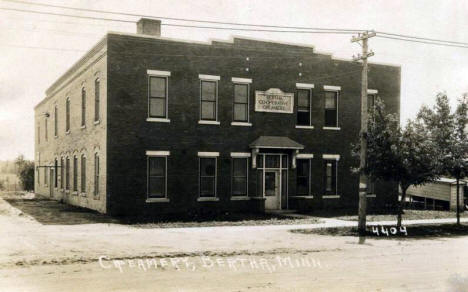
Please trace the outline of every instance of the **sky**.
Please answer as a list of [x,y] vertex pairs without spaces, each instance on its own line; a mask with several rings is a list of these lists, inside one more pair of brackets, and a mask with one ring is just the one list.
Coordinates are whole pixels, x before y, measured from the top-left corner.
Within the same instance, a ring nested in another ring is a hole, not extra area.
[[[468,42],[468,1],[410,1],[388,1],[288,0],[240,0],[236,1],[218,0],[177,1],[173,0],[143,1],[118,0],[66,1],[24,0],[31,2],[158,16],[229,22],[291,26],[364,29],[464,42]],[[45,90],[104,35],[107,31],[136,32],[136,25],[132,23],[122,23],[80,19],[0,10],[0,160],[12,159],[21,154],[30,159],[34,157],[34,114],[33,107],[45,97]],[[437,93],[446,91],[453,106],[462,93],[468,92],[468,48],[458,48],[406,42],[373,37],[369,41],[369,47],[376,53],[369,61],[401,65],[401,122],[414,117],[422,104],[433,105]],[[214,39],[229,40],[234,36],[240,36],[315,46],[315,51],[331,53],[338,58],[351,59],[354,54],[360,53],[361,48],[355,43],[350,42],[351,35],[325,34],[307,34],[227,31],[162,26],[162,37],[202,41]],[[80,15],[103,16],[137,21],[139,17],[128,17],[32,6],[0,0],[0,7],[15,8]],[[163,23],[183,23],[163,19]]]

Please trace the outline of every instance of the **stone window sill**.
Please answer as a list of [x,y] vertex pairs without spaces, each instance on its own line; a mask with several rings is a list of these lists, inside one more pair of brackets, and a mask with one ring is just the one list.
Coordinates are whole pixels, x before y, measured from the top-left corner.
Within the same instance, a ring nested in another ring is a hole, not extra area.
[[251,127],[252,125],[252,123],[246,122],[231,122],[231,125],[234,126],[246,126]]
[[87,193],[85,192],[81,192],[80,194],[81,196],[86,197],[87,195]]
[[67,132],[66,130],[66,135],[69,135],[70,134],[70,130],[68,130]]
[[337,130],[335,131],[341,130],[341,127],[323,127],[323,130]]
[[86,128],[86,125],[83,125],[79,128],[84,129]]
[[340,197],[340,195],[325,195],[321,197],[324,199],[339,199]]
[[145,120],[148,122],[157,122],[166,123],[170,123],[170,119],[164,118],[159,118],[149,117]]
[[72,194],[73,195],[78,195],[78,192],[77,191],[73,191]]
[[98,121],[94,121],[94,125],[100,124],[100,120],[96,120]]
[[214,125],[220,125],[220,122],[218,121],[201,120],[200,120],[199,119],[198,124]]
[[170,199],[166,198],[147,198],[146,201],[146,203],[161,203],[170,202]]
[[297,125],[296,124],[295,128],[300,129],[314,129],[314,126]]
[[375,198],[376,196],[376,194],[367,194],[366,197],[369,198]]

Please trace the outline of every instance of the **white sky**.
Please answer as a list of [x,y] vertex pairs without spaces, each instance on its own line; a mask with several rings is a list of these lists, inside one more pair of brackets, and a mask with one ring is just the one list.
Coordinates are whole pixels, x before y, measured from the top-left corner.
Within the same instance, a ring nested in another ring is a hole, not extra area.
[[[369,1],[305,0],[301,1],[267,0],[262,1],[244,0],[235,1],[219,0],[176,1],[172,0],[119,1],[105,0],[40,1],[28,0],[43,3],[169,17],[276,25],[336,28],[368,29],[456,41],[468,42],[468,1]],[[33,158],[34,144],[34,116],[33,107],[44,98],[46,89],[65,71],[85,53],[79,50],[86,51],[108,31],[136,32],[136,25],[33,14],[0,10],[0,160],[11,159],[22,153],[28,158]],[[468,92],[468,49],[419,44],[379,38],[371,38],[370,47],[376,54],[370,61],[397,64],[402,66],[401,99],[401,121],[414,117],[422,103],[433,105],[437,92],[446,91],[453,104],[462,93]],[[340,58],[350,58],[360,51],[360,47],[350,42],[350,35],[333,35],[224,31],[189,28],[162,27],[162,35],[168,37],[206,41],[210,39],[229,39],[234,35],[312,45],[319,51],[329,52]],[[58,12],[69,14],[79,14],[81,12],[8,3],[0,1],[0,7],[7,7]],[[1,44],[24,46],[70,49],[65,51],[5,47]],[[164,19],[162,23],[176,23]],[[118,16],[104,15],[110,19]],[[131,21],[138,18],[125,17]]]

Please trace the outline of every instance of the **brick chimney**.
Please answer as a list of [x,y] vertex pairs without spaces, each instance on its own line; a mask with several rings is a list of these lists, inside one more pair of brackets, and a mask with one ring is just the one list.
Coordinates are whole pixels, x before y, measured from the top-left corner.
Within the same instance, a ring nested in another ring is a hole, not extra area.
[[137,23],[137,32],[138,34],[142,34],[156,36],[160,36],[161,34],[161,21],[156,19],[141,18]]

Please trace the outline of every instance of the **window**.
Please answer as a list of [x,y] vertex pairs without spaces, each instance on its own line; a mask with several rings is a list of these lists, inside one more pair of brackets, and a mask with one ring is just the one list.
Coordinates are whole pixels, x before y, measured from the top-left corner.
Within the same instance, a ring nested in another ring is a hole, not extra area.
[[374,119],[375,106],[377,95],[375,94],[368,94],[368,98],[367,102],[368,110],[369,114],[373,116]]
[[168,83],[168,77],[149,76],[149,117],[160,118],[167,118],[167,99],[168,91],[167,87]]
[[58,161],[59,160],[55,159],[54,164],[54,187],[57,188],[58,186]]
[[99,121],[100,117],[100,80],[98,77],[95,81],[95,112],[94,119],[95,121]]
[[304,126],[310,126],[311,124],[311,94],[313,92],[309,89],[298,89],[297,92],[297,99],[298,97],[297,106],[297,125]]
[[217,173],[216,164],[217,158],[213,157],[200,157],[199,161],[200,169],[200,176],[199,180],[200,186],[200,197],[216,197],[216,171]]
[[247,196],[248,173],[248,158],[232,158],[232,196]]
[[166,177],[167,173],[167,156],[148,156],[148,198],[165,198],[167,191]]
[[61,189],[64,189],[64,185],[65,177],[64,175],[65,167],[63,156],[61,159],[61,176],[60,174],[61,182]]
[[66,132],[69,132],[70,130],[70,100],[68,97],[66,100]]
[[45,131],[45,141],[48,141],[48,121],[47,117],[44,121]]
[[86,123],[86,91],[84,87],[83,86],[81,93],[81,126],[84,127]]
[[84,154],[82,154],[81,157],[81,193],[86,193],[86,158]]
[[324,172],[325,174],[325,194],[328,195],[336,195],[337,193],[337,187],[336,189],[337,181],[337,160],[324,160],[324,164],[325,168]]
[[233,116],[233,121],[238,122],[248,122],[249,118],[249,84],[234,84],[234,93]]
[[69,190],[70,184],[70,179],[69,181],[70,175],[70,160],[68,156],[66,159],[66,175],[65,173],[66,190]]
[[37,131],[37,143],[40,144],[40,126],[38,122]]
[[306,196],[308,196],[310,192],[310,159],[297,159],[297,195]]
[[201,110],[200,114],[201,116],[201,120],[212,121],[217,121],[217,81],[212,81],[202,80],[200,81],[201,103]]
[[326,91],[325,94],[325,127],[338,127],[338,96],[339,92],[337,91]]
[[77,156],[74,156],[73,159],[73,191],[76,192],[78,191],[78,161]]
[[99,176],[100,170],[99,161],[99,157],[97,153],[95,153],[94,160],[94,195],[97,196],[99,195]]
[[47,172],[48,168],[46,167],[42,168],[44,169],[44,185],[47,186],[48,184],[48,178],[47,180],[48,170]]
[[57,136],[58,134],[58,110],[56,105],[54,108],[54,136]]

